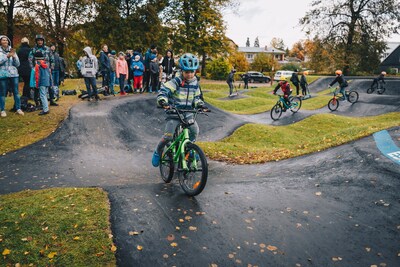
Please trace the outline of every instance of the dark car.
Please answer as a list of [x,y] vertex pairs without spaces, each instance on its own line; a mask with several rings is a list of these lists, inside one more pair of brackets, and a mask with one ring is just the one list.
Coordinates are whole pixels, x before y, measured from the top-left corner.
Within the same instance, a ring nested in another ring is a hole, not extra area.
[[249,83],[259,82],[260,83],[267,83],[271,81],[271,78],[268,76],[266,76],[260,72],[252,71],[248,71],[247,74],[249,78]]

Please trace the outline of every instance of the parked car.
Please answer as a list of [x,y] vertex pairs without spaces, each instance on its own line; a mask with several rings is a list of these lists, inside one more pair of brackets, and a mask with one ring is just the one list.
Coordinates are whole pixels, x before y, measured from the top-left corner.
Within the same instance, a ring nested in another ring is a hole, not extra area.
[[259,82],[262,83],[267,83],[271,81],[271,78],[268,76],[266,76],[260,72],[252,71],[247,72],[247,74],[249,77],[249,83]]
[[275,81],[280,81],[278,80],[282,77],[281,76],[287,77],[285,78],[290,79],[292,75],[295,72],[291,71],[281,70],[275,73],[274,78]]

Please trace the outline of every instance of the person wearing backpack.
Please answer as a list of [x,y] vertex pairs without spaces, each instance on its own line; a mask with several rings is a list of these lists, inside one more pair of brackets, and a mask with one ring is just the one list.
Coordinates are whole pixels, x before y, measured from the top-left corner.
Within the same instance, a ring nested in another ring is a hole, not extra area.
[[98,69],[98,61],[96,57],[92,53],[92,51],[90,47],[85,47],[83,50],[85,54],[81,61],[81,73],[84,79],[88,95],[88,101],[92,101],[94,96],[96,101],[99,100],[96,84],[96,76]]
[[296,95],[299,96],[299,90],[300,86],[299,88],[300,82],[298,76],[298,71],[300,70],[296,69],[294,73],[292,73],[292,75],[290,79],[290,80],[296,88]]

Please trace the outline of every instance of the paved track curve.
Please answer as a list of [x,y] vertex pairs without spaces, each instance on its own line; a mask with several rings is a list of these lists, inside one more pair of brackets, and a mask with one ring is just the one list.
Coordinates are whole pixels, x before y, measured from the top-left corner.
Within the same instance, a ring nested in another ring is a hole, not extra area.
[[[117,261],[119,266],[208,266],[213,263],[219,266],[297,266],[367,266],[384,263],[388,266],[400,266],[399,248],[400,232],[400,201],[398,193],[400,186],[400,167],[382,155],[376,146],[372,136],[321,152],[278,162],[239,166],[210,161],[209,181],[204,192],[196,198],[187,198],[176,183],[168,185],[162,183],[156,168],[151,167],[150,160],[152,152],[161,135],[164,126],[163,111],[154,107],[155,95],[141,95],[122,98],[109,99],[96,103],[82,103],[72,108],[68,118],[55,133],[48,138],[25,148],[0,157],[0,194],[23,190],[65,186],[100,186],[108,191],[111,202],[111,224],[117,249]],[[269,123],[256,116],[237,116],[215,109],[209,117],[199,117],[200,140],[217,140],[231,133],[239,126],[252,121]],[[368,95],[361,92],[360,102],[340,111],[342,115],[367,116],[399,110],[399,83],[394,80],[395,87],[388,87],[387,96]],[[396,127],[388,131],[396,145],[400,146],[400,127]],[[300,120],[315,113],[301,111],[304,115],[279,122],[285,124]],[[141,232],[139,236],[129,236],[130,231]],[[137,244],[143,246],[143,251],[136,251]],[[176,248],[171,246],[171,237],[177,244]],[[327,108],[315,112],[329,112]]]

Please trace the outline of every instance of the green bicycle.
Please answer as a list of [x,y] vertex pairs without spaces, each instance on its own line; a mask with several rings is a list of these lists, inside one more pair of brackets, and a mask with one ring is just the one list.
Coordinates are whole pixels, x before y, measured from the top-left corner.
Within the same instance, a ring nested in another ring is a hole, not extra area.
[[[206,115],[205,112],[209,112],[209,110],[198,109],[194,110],[188,110],[178,109],[171,106],[167,111],[166,109],[167,114],[176,114],[180,121],[180,123],[175,130],[173,140],[165,145],[162,151],[160,163],[159,167],[161,176],[164,182],[169,183],[172,179],[176,170],[178,173],[178,177],[180,185],[185,193],[190,196],[195,196],[201,193],[205,187],[208,176],[208,163],[205,155],[201,148],[189,140],[189,127],[195,123],[196,118],[199,113]],[[186,113],[193,113],[194,117],[187,119],[185,116]]]
[[283,95],[279,95],[278,94],[279,98],[277,102],[273,107],[270,112],[271,117],[274,121],[278,120],[281,116],[282,112],[286,112],[287,108],[291,110],[291,112],[296,113],[301,108],[302,102],[301,98],[297,97],[293,97],[291,96],[289,97],[290,105],[287,104],[285,100]]

